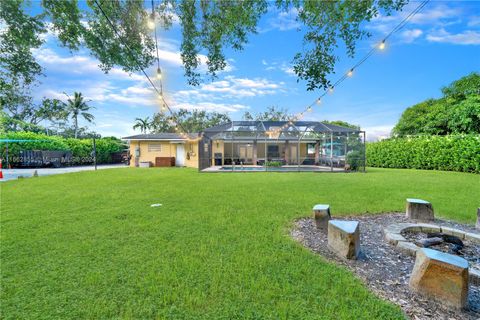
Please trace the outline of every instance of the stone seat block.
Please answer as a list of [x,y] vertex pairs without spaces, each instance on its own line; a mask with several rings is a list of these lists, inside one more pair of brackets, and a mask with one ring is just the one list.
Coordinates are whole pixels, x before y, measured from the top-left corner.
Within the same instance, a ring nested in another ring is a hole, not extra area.
[[350,221],[330,220],[328,223],[328,245],[331,250],[335,252],[338,256],[349,259],[357,259],[360,251],[360,242],[359,221]]
[[317,229],[319,229],[325,232],[327,232],[328,228],[328,222],[331,218],[330,210],[330,206],[326,204],[318,204],[313,207],[313,213]]
[[407,218],[417,221],[424,222],[430,222],[434,220],[434,213],[433,208],[430,202],[424,200],[418,199],[412,199],[407,199],[406,210],[406,214]]
[[465,308],[467,303],[468,293],[468,284],[469,276],[467,260],[457,256],[426,248],[422,248],[417,251],[415,264],[411,276],[409,284],[412,289],[431,298],[455,308]]

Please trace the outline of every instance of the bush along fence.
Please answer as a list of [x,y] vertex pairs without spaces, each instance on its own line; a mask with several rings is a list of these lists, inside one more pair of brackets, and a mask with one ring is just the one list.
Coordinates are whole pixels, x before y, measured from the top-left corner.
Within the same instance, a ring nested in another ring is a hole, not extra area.
[[[8,142],[8,150],[9,162],[14,165],[19,165],[23,161],[21,151],[29,150],[56,151],[64,151],[69,154],[68,162],[63,165],[75,165],[92,164],[94,160],[93,157],[93,143],[92,139],[82,139],[66,138],[30,132],[11,132],[0,135],[0,139],[18,140],[18,142]],[[117,153],[127,149],[125,143],[115,137],[96,138],[96,156],[98,164],[113,163],[112,153]],[[0,142],[0,155],[4,164],[6,159],[6,142]]]
[[398,138],[394,138],[372,143],[368,143],[366,147],[367,153],[367,165],[372,167],[426,169],[480,173],[480,135],[449,135],[447,136],[422,136]]

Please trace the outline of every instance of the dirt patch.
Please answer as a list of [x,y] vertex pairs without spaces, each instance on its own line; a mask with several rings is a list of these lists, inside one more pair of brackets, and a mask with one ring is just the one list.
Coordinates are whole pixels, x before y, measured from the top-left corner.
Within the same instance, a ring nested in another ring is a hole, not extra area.
[[[413,292],[409,288],[408,283],[415,258],[402,253],[383,239],[383,228],[394,223],[413,222],[406,218],[404,214],[394,213],[389,214],[342,217],[338,218],[344,220],[356,220],[360,222],[361,253],[358,260],[346,260],[339,258],[327,248],[327,235],[316,229],[315,224],[312,218],[304,218],[296,221],[295,226],[291,233],[292,237],[314,252],[323,256],[329,260],[347,267],[351,270],[374,292],[381,297],[400,306],[407,316],[413,319],[480,319],[480,286],[470,284],[469,293],[469,310],[455,310]],[[470,232],[475,231],[474,227],[436,219],[434,223],[443,226],[459,229]]]

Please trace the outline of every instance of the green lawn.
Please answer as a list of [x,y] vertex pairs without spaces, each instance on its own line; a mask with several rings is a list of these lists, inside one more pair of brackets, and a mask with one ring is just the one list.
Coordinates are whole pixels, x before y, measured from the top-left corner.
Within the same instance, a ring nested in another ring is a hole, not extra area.
[[[473,224],[480,201],[480,176],[462,173],[382,169],[369,169],[368,174],[268,173],[241,173],[201,174],[189,169],[119,169],[77,173],[1,183],[1,319],[100,318],[241,319],[325,319],[340,318],[363,319],[382,319],[403,318],[400,309],[375,297],[347,270],[326,262],[289,238],[288,232],[294,218],[309,215],[315,203],[331,203],[333,215],[403,211],[406,197],[423,198],[432,202],[438,216]],[[161,208],[150,208],[151,203],[163,203]]]

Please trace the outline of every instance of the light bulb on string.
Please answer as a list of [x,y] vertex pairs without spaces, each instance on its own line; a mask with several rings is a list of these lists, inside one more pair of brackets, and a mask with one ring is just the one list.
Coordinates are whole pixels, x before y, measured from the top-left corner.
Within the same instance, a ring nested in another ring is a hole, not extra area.
[[158,66],[157,71],[157,79],[160,80],[162,79],[162,73],[160,68]]
[[[311,112],[313,110],[311,106],[310,105],[307,109],[307,112]],[[317,101],[319,101],[318,99]]]
[[379,44],[378,48],[381,50],[384,50],[386,45],[385,42],[385,40],[381,40],[383,41]]
[[347,76],[350,77],[354,76],[353,75],[353,68],[351,69],[347,72]]
[[150,16],[147,21],[147,25],[150,30],[154,30],[155,28],[155,16],[153,12],[150,15]]
[[331,86],[328,88],[328,92],[331,94],[333,94],[334,90],[334,88],[335,87]]
[[[321,104],[321,98],[319,98],[316,100],[316,104],[319,105]],[[312,108],[310,107],[309,107],[310,109]]]

